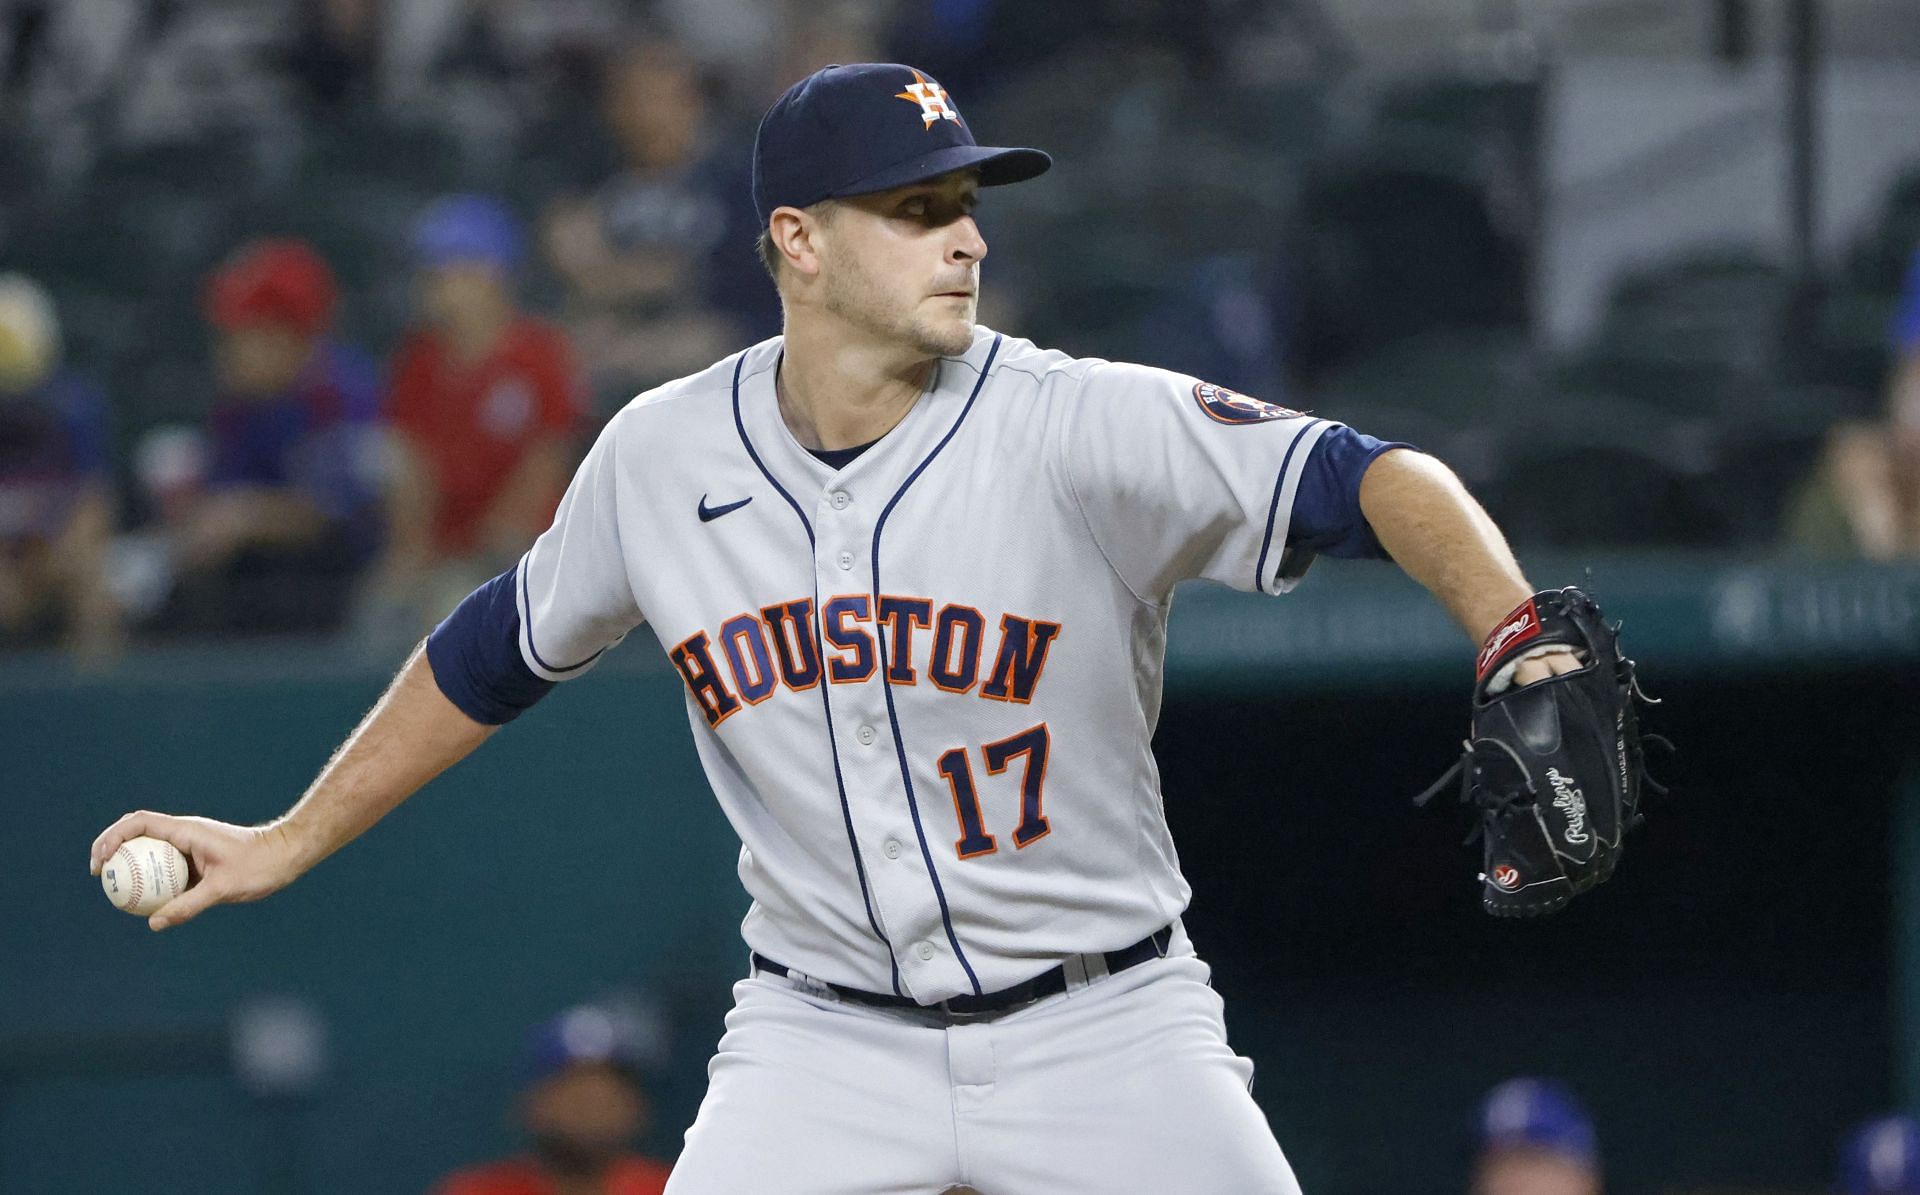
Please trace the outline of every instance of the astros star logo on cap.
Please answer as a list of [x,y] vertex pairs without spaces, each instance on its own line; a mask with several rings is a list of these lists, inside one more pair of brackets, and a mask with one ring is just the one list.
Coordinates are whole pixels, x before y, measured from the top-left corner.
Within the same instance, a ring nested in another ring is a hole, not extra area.
[[926,78],[917,70],[913,70],[915,82],[906,86],[906,91],[896,93],[896,97],[919,105],[923,121],[923,130],[931,128],[935,121],[941,119],[960,121],[959,115],[951,105],[947,94],[941,85]]

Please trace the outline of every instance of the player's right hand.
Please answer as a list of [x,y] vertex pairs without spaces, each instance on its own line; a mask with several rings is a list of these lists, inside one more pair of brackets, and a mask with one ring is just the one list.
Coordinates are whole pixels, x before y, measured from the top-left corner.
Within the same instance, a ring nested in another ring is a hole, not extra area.
[[123,816],[94,839],[88,870],[95,876],[125,840],[144,835],[167,841],[183,852],[189,860],[190,886],[149,917],[149,927],[157,932],[189,920],[215,904],[258,900],[286,886],[302,872],[295,844],[281,826],[242,827],[202,817],[184,817],[141,811]]

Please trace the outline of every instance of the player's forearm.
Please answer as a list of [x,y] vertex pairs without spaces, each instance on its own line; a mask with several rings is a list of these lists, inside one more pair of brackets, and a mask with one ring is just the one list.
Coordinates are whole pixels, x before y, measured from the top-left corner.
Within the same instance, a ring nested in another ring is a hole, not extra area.
[[1533,592],[1504,538],[1492,519],[1445,465],[1424,453],[1400,450],[1386,453],[1374,461],[1360,482],[1361,508],[1380,542],[1404,571],[1427,588],[1476,642],[1485,636],[1495,624]]
[[475,722],[445,697],[437,685],[424,650],[417,648],[386,692],[328,762],[300,801],[268,827],[280,832],[293,851],[300,871],[305,871],[359,835],[437,775],[470,753],[498,728]]

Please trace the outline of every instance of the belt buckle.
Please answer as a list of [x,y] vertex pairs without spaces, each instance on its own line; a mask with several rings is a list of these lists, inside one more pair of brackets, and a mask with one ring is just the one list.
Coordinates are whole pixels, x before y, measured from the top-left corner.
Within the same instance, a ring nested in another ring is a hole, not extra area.
[[1031,994],[996,1008],[973,1011],[959,1010],[951,1007],[951,998],[939,1002],[934,1006],[939,1008],[944,1016],[956,1023],[976,1023],[990,1021],[1023,1009],[1039,1002],[1043,997]]
[[942,999],[936,1006],[947,1020],[954,1023],[976,1023],[994,1018],[1010,1010],[1003,1009],[968,1011],[951,1008],[951,999]]

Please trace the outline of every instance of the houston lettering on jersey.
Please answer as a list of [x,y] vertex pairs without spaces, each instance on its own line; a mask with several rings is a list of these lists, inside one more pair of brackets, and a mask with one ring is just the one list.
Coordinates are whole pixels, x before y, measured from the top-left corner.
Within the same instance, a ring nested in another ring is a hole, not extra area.
[[779,686],[795,692],[812,688],[824,678],[831,684],[862,684],[884,667],[886,683],[898,686],[928,682],[943,691],[1020,704],[1030,703],[1061,623],[1005,613],[991,630],[986,615],[974,607],[913,596],[881,595],[860,594],[831,596],[816,617],[813,598],[798,598],[727,618],[713,634],[699,630],[670,649],[669,656],[710,726],[717,726],[742,708],[764,702]]

